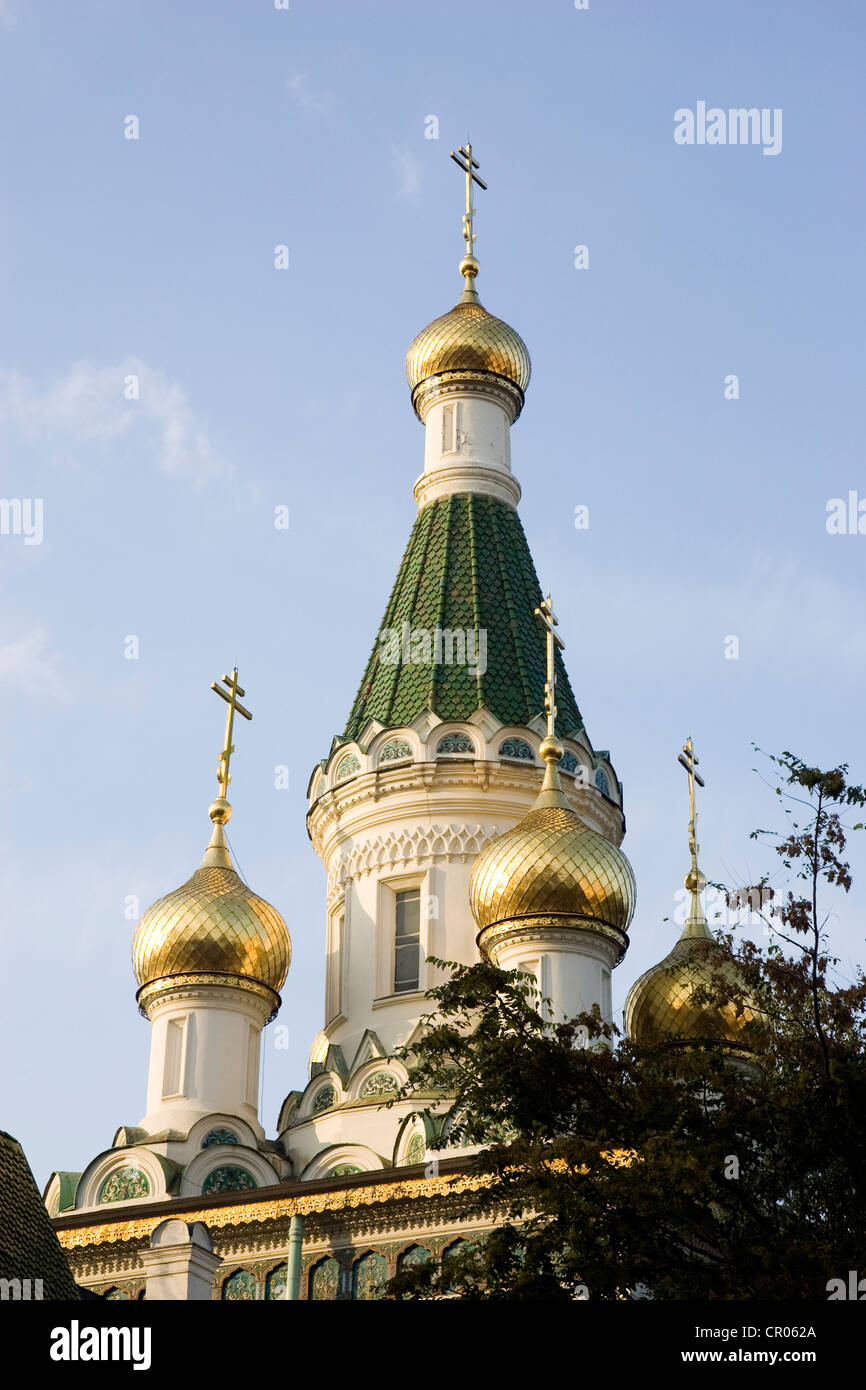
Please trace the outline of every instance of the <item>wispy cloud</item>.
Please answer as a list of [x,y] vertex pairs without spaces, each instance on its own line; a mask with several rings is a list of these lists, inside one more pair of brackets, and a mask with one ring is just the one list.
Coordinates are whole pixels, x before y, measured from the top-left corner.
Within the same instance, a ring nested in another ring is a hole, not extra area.
[[17,372],[0,369],[0,419],[17,427],[28,439],[64,436],[81,443],[94,441],[111,442],[140,429],[155,428],[157,435],[155,457],[161,470],[170,476],[185,477],[199,484],[226,470],[201,422],[193,411],[181,386],[167,379],[163,373],[132,357],[115,366],[100,367],[84,362],[75,364],[67,374],[43,391],[30,380]]
[[52,649],[46,633],[39,628],[24,636],[0,645],[0,687],[6,695],[20,694],[28,698],[43,699],[55,703],[66,704],[72,696],[63,679],[60,658]]
[[417,158],[406,150],[395,147],[393,153],[400,181],[398,191],[400,197],[406,199],[414,198],[418,193],[421,187],[421,167]]
[[312,90],[307,75],[300,72],[289,74],[285,85],[297,108],[307,114],[321,114],[329,110],[333,107],[334,98],[331,92],[317,92]]

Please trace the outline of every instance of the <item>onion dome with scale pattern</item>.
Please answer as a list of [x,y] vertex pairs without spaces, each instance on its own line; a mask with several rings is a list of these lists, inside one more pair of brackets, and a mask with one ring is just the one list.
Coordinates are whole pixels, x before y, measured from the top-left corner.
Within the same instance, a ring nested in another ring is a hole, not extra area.
[[291,944],[287,926],[279,912],[246,885],[233,866],[223,830],[231,814],[231,805],[221,796],[212,805],[209,812],[215,828],[200,867],[184,885],[154,903],[140,919],[133,940],[133,966],[140,989],[137,996],[141,1012],[146,1014],[151,1003],[181,985],[229,985],[258,995],[271,1006],[271,1017],[280,1005],[279,992],[286,979],[291,957]]
[[427,325],[414,339],[407,353],[406,372],[415,411],[423,419],[423,404],[443,389],[499,386],[509,399],[513,421],[520,414],[531,373],[531,363],[528,349],[519,334],[508,324],[489,313],[481,303],[473,285],[480,265],[474,256],[466,256],[459,265],[465,279],[465,288],[456,305],[448,312]]
[[[666,957],[648,970],[632,985],[625,1003],[625,1026],[628,1036],[646,1044],[666,1041],[676,1045],[716,1043],[732,1051],[757,1052],[766,1048],[770,1029],[769,1020],[744,992],[736,964],[725,947],[716,942],[708,926],[699,897],[707,882],[700,869],[692,869],[684,882],[691,895],[691,907],[682,934]],[[720,1000],[720,982],[731,981],[731,999]]]
[[558,740],[548,736],[538,749],[547,766],[542,788],[532,810],[512,829],[494,838],[476,858],[469,885],[470,907],[479,929],[478,942],[482,951],[516,925],[560,926],[592,932],[615,941],[619,960],[628,948],[627,930],[634,911],[636,889],[631,865],[621,850],[603,836],[587,827],[569,806],[560,784],[557,766],[564,752]]

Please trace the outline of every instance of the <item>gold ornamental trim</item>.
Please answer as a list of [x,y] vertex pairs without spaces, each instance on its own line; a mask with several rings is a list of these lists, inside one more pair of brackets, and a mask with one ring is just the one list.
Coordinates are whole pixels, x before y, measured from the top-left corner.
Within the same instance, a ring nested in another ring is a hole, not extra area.
[[598,935],[616,944],[618,952],[617,963],[624,957],[629,944],[628,934],[617,927],[589,916],[547,914],[511,918],[488,925],[479,932],[476,939],[479,948],[486,953],[502,940],[541,931],[579,932]]
[[[210,1228],[241,1225],[299,1215],[312,1215],[326,1212],[343,1211],[406,1199],[417,1200],[477,1191],[488,1185],[488,1179],[482,1175],[445,1175],[431,1178],[406,1179],[392,1183],[275,1199],[264,1202],[249,1202],[217,1207],[204,1207],[195,1211],[179,1210],[176,1216],[188,1223],[202,1221]],[[67,1249],[118,1243],[149,1236],[170,1214],[164,1212],[158,1215],[57,1230],[56,1234],[62,1246]]]
[[172,993],[179,993],[186,989],[211,986],[229,986],[251,994],[265,1002],[271,1011],[268,1023],[275,1016],[281,1005],[281,997],[276,991],[258,980],[228,972],[181,972],[149,981],[138,990],[136,997],[140,1013],[148,1018],[148,1008],[158,999]]
[[456,368],[435,373],[422,379],[412,391],[411,402],[416,415],[423,421],[426,406],[437,398],[458,388],[463,392],[486,394],[493,392],[505,397],[512,411],[512,425],[521,414],[525,401],[525,395],[520,386],[508,376],[491,370],[476,370],[464,368]]

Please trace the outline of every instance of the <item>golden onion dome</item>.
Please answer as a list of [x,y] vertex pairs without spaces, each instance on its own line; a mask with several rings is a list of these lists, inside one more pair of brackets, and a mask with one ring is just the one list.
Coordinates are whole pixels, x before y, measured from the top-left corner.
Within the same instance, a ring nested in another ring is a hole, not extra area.
[[287,927],[280,913],[245,884],[232,865],[225,839],[224,826],[232,811],[228,802],[221,797],[209,808],[215,829],[201,865],[185,884],[154,903],[140,919],[133,940],[133,968],[139,985],[138,1000],[143,1012],[153,999],[181,983],[226,984],[244,988],[265,998],[275,1012],[291,960],[291,943]]
[[457,304],[447,313],[434,320],[415,337],[407,353],[406,372],[415,411],[422,419],[421,402],[437,386],[498,380],[510,395],[515,419],[522,408],[531,373],[531,363],[528,350],[520,335],[508,324],[489,313],[480,302],[472,282],[478,270],[478,262],[467,256],[460,265],[466,279],[466,287]]
[[[676,1044],[711,1042],[749,1051],[760,1051],[766,1047],[770,1029],[769,1020],[744,993],[742,977],[728,951],[715,941],[704,918],[699,895],[706,881],[700,871],[692,871],[685,881],[692,894],[692,906],[683,933],[665,959],[648,970],[632,985],[625,1003],[625,1026],[628,1036],[645,1044],[666,1041]],[[732,997],[722,1000],[720,986],[726,980],[730,982]]]
[[540,750],[547,764],[543,788],[532,810],[512,829],[492,840],[475,860],[469,886],[470,906],[479,930],[479,941],[503,923],[515,924],[532,919],[550,919],[549,925],[569,925],[616,938],[623,955],[628,942],[626,932],[634,911],[636,888],[630,863],[618,847],[585,825],[569,806],[560,786],[556,766],[563,753],[557,740],[547,738]]

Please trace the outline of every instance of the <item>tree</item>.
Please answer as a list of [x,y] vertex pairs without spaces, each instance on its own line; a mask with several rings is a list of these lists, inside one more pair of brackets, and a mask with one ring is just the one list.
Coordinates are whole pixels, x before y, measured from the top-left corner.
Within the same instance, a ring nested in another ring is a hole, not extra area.
[[595,1010],[563,1023],[548,1023],[530,977],[482,963],[451,966],[451,978],[430,993],[435,1003],[424,1037],[406,1054],[412,1072],[406,1094],[447,1093],[451,1102],[442,1142],[478,1147],[472,1164],[483,1177],[491,1233],[445,1263],[404,1271],[389,1285],[390,1295],[403,1298],[524,1299],[827,1299],[830,1283],[863,1264],[866,1198],[866,978],[837,982],[821,900],[827,887],[850,891],[851,871],[844,859],[847,833],[845,810],[866,803],[865,790],[848,782],[846,764],[824,772],[787,753],[771,758],[787,820],[782,834],[755,830],[753,837],[774,844],[791,884],[767,918],[775,936],[766,948],[720,933],[737,969],[713,970],[710,995],[757,1004],[770,1022],[766,1051],[756,1067],[717,1044],[679,1046],[673,1038],[647,1047],[623,1036]]

